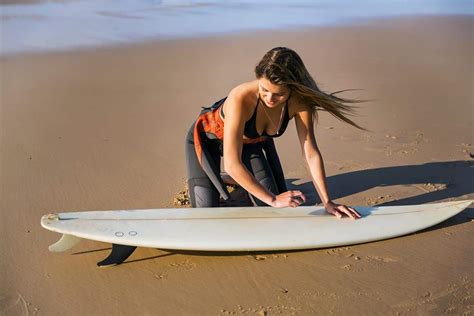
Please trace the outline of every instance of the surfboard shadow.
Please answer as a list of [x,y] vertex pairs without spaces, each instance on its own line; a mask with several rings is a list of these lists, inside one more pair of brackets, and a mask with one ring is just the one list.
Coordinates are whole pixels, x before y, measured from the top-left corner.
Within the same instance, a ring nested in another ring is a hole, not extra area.
[[[159,249],[157,250],[169,252],[170,255],[175,254],[194,256],[217,257],[245,256],[250,256],[254,257],[260,255],[272,255],[285,254],[305,251],[309,251],[317,249],[323,249],[321,248],[314,248],[316,249],[286,250],[280,250],[258,251],[204,251],[190,250],[168,249]],[[257,257],[255,260],[259,260]]]
[[106,247],[108,248],[103,248],[90,250],[78,252],[74,252],[70,255],[78,255],[90,253],[96,252],[109,251],[113,248],[111,247]]
[[[145,261],[150,260],[157,259],[173,255],[175,255],[175,253],[170,251],[169,253],[153,256],[149,257],[141,258],[130,260],[125,261],[119,264],[119,265],[123,265]],[[157,249],[163,251],[168,251],[166,250],[165,250]]]

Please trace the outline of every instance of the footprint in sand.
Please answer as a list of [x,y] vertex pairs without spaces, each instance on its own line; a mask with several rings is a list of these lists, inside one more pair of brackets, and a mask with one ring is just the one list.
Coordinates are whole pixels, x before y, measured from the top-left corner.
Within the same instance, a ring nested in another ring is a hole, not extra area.
[[288,258],[288,255],[284,254],[285,255],[280,255],[274,254],[272,255],[251,255],[250,257],[254,259],[254,260],[261,261],[271,259],[275,259]]
[[255,304],[255,307],[246,307],[238,304],[236,309],[229,310],[225,309],[221,309],[219,315],[223,315],[246,314],[262,316],[278,314],[283,315],[296,315],[298,309],[294,307],[281,304],[266,306]]
[[[158,280],[164,280],[168,278],[168,273],[164,271],[156,271],[156,272],[150,269],[143,269],[141,270],[147,273],[152,275],[152,277]],[[167,270],[169,270],[168,268]]]
[[430,142],[430,140],[424,137],[424,133],[421,131],[416,131],[415,133],[414,140],[409,144],[412,145],[418,145],[423,142],[423,143],[428,142]]
[[408,307],[417,311],[419,307],[423,306],[426,304],[432,304],[433,307],[439,307],[437,309],[432,310],[432,314],[442,314],[440,307],[444,305],[447,306],[443,311],[447,314],[458,315],[471,315],[472,308],[474,301],[471,294],[472,288],[470,281],[467,277],[461,277],[458,282],[449,284],[447,286],[444,290],[430,291],[426,291],[419,294],[399,303],[393,307],[397,309],[406,309]]
[[350,247],[341,247],[332,249],[326,251],[327,254],[332,255],[340,255],[340,253],[345,251],[350,250]]
[[398,133],[398,135],[390,134],[385,134],[385,138],[387,139],[386,145],[383,151],[385,151],[385,155],[388,156],[397,155],[404,156],[416,153],[419,151],[418,146],[422,143],[429,142],[429,140],[424,137],[424,133],[419,130],[407,133],[403,132]]
[[172,263],[169,265],[170,267],[179,269],[183,268],[187,270],[191,270],[195,268],[196,266],[197,265],[189,260],[184,260],[184,261]]
[[381,203],[386,203],[391,201],[391,195],[386,195],[384,196],[379,196],[375,198],[366,198],[366,204],[372,206],[377,205]]
[[257,255],[253,256],[254,259],[258,261],[266,260],[267,258],[266,256],[260,255]]
[[474,158],[474,156],[471,149],[472,145],[473,144],[467,143],[461,143],[460,147],[463,154],[470,158]]
[[152,277],[158,280],[165,280],[169,278],[169,275],[178,272],[183,269],[187,270],[191,270],[195,268],[196,266],[197,265],[189,260],[183,260],[185,261],[171,263],[166,267],[162,267],[161,271],[155,271],[148,269],[144,269],[143,271],[152,275]]
[[422,183],[424,184],[415,185],[417,188],[427,193],[444,190],[448,188],[449,186],[449,184],[442,184],[444,183],[439,184],[427,183]]
[[367,256],[366,259],[367,260],[372,263],[378,265],[376,264],[390,263],[397,262],[397,260],[393,258],[389,257],[381,256]]
[[398,137],[394,135],[386,134],[385,137],[389,139],[394,139],[392,140],[398,139]]
[[346,258],[352,258],[357,261],[361,260],[362,259],[358,256],[355,256],[355,255],[351,253],[352,254],[347,255]]
[[340,267],[345,270],[350,271],[354,268],[353,267],[351,264],[346,264],[348,265],[344,265]]
[[418,152],[418,148],[404,148],[406,149],[401,149],[395,152],[403,155],[411,154],[415,154],[414,153]]

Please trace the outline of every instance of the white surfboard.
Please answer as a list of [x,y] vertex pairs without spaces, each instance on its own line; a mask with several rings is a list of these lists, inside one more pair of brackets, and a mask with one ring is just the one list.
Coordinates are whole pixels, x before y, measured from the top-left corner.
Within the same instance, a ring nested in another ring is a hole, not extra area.
[[[64,251],[72,247],[82,239],[87,239],[120,245],[187,250],[214,251],[250,251],[307,249],[340,246],[375,241],[405,235],[437,224],[457,214],[470,205],[472,201],[455,201],[442,203],[406,206],[366,207],[355,207],[363,218],[356,220],[347,218],[339,219],[326,213],[323,207],[313,206],[306,206],[294,208],[250,207],[222,208],[198,208],[72,212],[44,215],[41,220],[41,225],[48,230],[63,234],[62,238],[55,244],[49,247],[51,251]],[[130,254],[136,247],[132,247]]]
[[405,235],[435,225],[457,214],[470,205],[472,201],[455,201],[442,203],[406,206],[356,207],[362,218],[357,220],[347,218],[339,219],[326,213],[323,207],[313,206],[303,206],[295,208],[249,207],[221,208],[196,208],[71,212],[45,215],[41,219],[41,225],[48,230],[77,237],[64,240],[70,247],[58,248],[52,247],[51,251],[62,251],[75,245],[81,238],[124,245],[170,249],[214,251],[249,251],[302,249],[330,247],[373,241]]
[[255,251],[323,248],[355,244],[391,238],[411,233],[437,224],[457,214],[470,205],[472,201],[455,201],[442,203],[406,206],[356,207],[362,218],[355,220],[347,218],[339,219],[326,213],[323,207],[307,206],[292,208],[253,207],[164,209],[109,211],[73,212],[44,215],[41,219],[41,225],[48,230],[63,234],[60,240],[49,247],[50,251],[58,252],[70,249],[82,239],[87,239],[112,243],[114,248],[108,262],[100,265],[117,264],[123,262],[137,246],[170,249],[212,251]]

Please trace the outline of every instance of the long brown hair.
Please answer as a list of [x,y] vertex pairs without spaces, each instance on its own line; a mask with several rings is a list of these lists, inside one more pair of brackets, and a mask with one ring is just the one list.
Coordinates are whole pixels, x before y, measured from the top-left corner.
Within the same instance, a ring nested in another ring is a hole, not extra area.
[[312,77],[307,70],[300,56],[294,51],[285,47],[276,47],[267,52],[260,61],[255,68],[255,72],[257,79],[264,77],[274,84],[279,85],[286,85],[304,101],[304,103],[308,104],[312,107],[314,116],[317,121],[317,111],[320,110],[328,112],[337,118],[359,129],[366,130],[347,117],[355,114],[354,106],[347,104],[364,102],[364,100],[353,100],[335,96],[337,94],[346,91],[355,90],[357,89],[349,89],[338,91],[328,94],[320,90]]

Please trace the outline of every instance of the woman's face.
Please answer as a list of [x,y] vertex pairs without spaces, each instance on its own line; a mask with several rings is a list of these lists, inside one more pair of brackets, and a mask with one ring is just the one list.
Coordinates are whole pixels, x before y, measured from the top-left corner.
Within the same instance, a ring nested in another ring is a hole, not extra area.
[[261,99],[264,101],[265,105],[271,108],[277,107],[283,103],[287,100],[289,96],[291,91],[289,87],[282,85],[276,85],[272,83],[264,77],[258,79],[259,94]]

